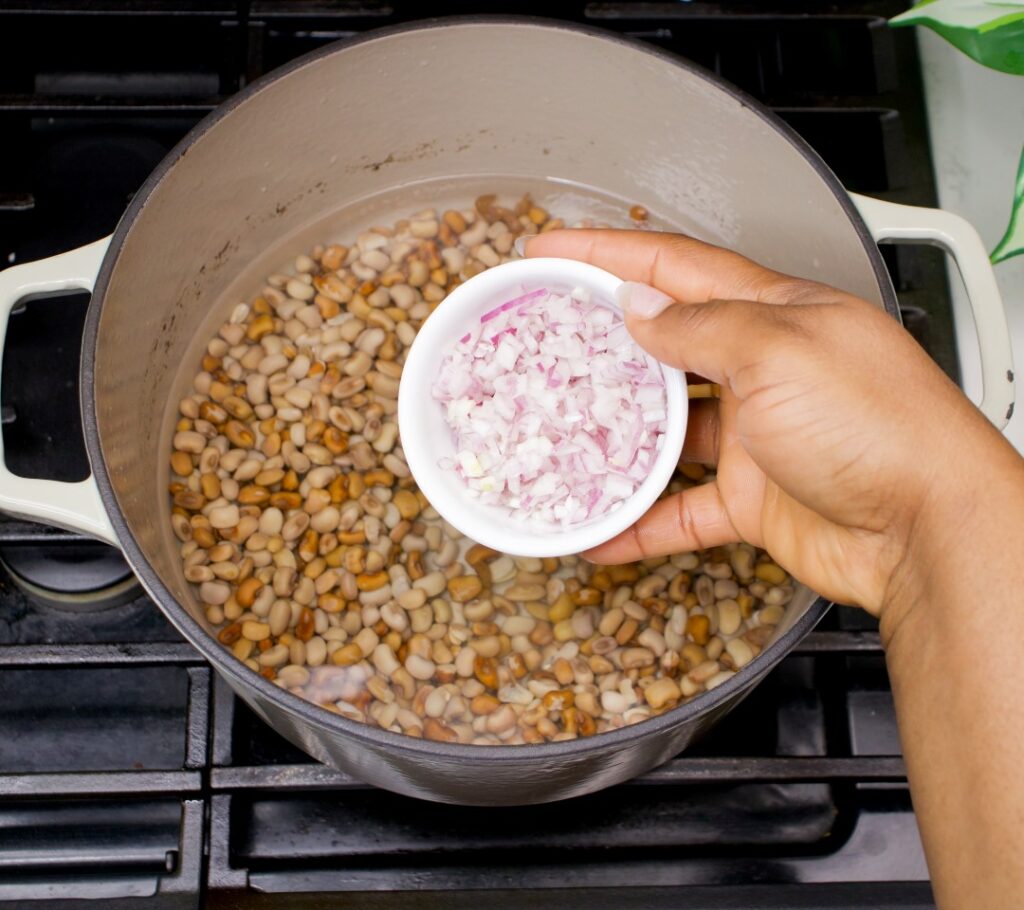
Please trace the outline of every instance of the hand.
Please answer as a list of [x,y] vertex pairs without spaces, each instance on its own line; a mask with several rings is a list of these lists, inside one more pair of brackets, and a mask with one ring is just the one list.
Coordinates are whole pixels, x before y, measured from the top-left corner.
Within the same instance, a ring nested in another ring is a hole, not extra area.
[[593,263],[627,280],[622,294],[627,327],[637,342],[660,361],[721,384],[721,399],[692,401],[684,458],[717,466],[717,479],[660,501],[632,528],[585,555],[597,563],[614,563],[743,541],[766,548],[779,564],[823,596],[879,613],[905,562],[918,521],[936,499],[972,474],[972,448],[999,436],[910,336],[883,311],[840,290],[766,269],[737,254],[679,235],[611,230],[565,230],[536,235],[526,243],[525,255],[566,257]]

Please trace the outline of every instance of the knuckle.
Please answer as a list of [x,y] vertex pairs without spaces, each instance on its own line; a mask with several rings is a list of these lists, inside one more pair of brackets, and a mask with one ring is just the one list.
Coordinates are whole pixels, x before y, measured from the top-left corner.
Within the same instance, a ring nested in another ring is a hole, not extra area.
[[676,516],[679,540],[685,542],[687,546],[693,545],[698,549],[705,549],[705,543],[702,537],[702,532],[698,518],[691,507],[687,497],[682,495],[676,495]]

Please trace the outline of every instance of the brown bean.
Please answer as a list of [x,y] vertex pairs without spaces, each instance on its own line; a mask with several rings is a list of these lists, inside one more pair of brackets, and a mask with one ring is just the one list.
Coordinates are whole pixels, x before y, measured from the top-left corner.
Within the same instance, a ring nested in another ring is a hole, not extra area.
[[483,587],[481,580],[476,575],[461,575],[449,580],[447,584],[447,590],[452,599],[458,603],[467,603],[478,597],[482,591]]

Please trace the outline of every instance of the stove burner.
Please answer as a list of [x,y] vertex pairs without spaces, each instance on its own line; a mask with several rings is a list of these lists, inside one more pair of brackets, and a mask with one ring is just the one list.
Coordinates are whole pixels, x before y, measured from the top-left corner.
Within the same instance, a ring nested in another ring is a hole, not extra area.
[[28,546],[14,546],[0,549],[0,562],[15,583],[32,601],[60,609],[79,611],[97,611],[119,606],[141,595],[141,587],[118,550],[100,542],[82,541],[82,543]]

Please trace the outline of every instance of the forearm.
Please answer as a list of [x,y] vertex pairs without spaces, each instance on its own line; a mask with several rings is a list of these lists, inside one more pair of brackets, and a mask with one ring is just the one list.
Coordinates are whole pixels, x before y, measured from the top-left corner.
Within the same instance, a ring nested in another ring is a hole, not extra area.
[[988,474],[970,489],[950,477],[951,487],[965,491],[959,500],[951,488],[944,508],[934,511],[916,531],[907,560],[911,567],[898,582],[882,614],[882,629],[912,793],[937,898],[942,909],[1019,907],[1024,891],[1024,591],[1024,463],[1007,447],[998,447],[979,462],[978,470]]

